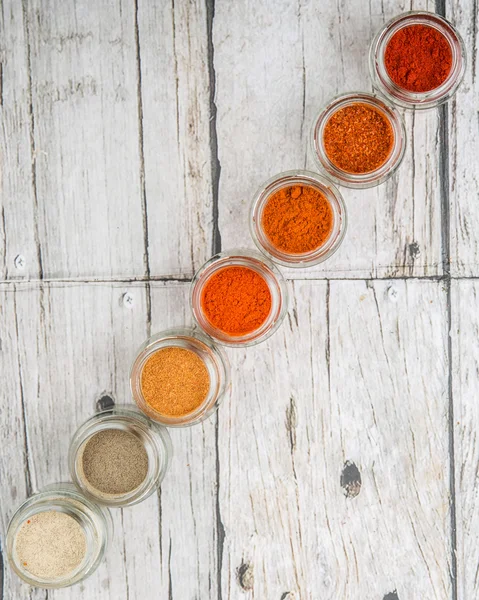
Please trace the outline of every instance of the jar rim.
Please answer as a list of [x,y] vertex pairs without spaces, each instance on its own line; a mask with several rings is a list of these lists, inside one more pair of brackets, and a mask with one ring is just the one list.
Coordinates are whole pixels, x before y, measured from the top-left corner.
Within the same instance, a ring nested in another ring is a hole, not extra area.
[[[287,311],[288,299],[286,283],[284,277],[274,263],[256,250],[234,249],[219,253],[210,258],[197,272],[192,280],[190,294],[190,304],[195,321],[202,330],[220,344],[232,347],[242,347],[255,345],[268,339],[278,328],[282,322]],[[213,274],[224,268],[234,266],[240,266],[252,269],[260,275],[267,283],[272,299],[272,305],[271,310],[267,318],[261,326],[255,330],[242,336],[231,336],[215,327],[204,316],[201,304],[202,289]]]
[[[130,390],[138,408],[146,417],[166,427],[188,427],[203,421],[214,413],[231,389],[230,374],[230,366],[227,356],[214,342],[212,338],[193,328],[182,327],[165,330],[149,337],[138,350],[130,368]],[[160,349],[175,346],[184,347],[180,342],[186,343],[189,349],[197,354],[207,367],[211,379],[214,383],[205,399],[197,408],[183,416],[175,417],[162,414],[151,407],[144,398],[141,389],[141,376],[144,365],[150,356]]]
[[[393,104],[388,101],[385,97],[370,93],[353,91],[338,95],[329,101],[319,112],[313,122],[311,133],[311,143],[314,156],[321,171],[326,173],[328,177],[338,184],[353,188],[367,188],[377,186],[393,175],[402,163],[406,148],[406,131],[403,119]],[[333,163],[326,152],[324,144],[324,128],[333,114],[339,110],[354,104],[367,104],[380,112],[388,121],[394,133],[393,147],[387,159],[378,169],[365,173],[352,173],[342,170]]]
[[[254,242],[260,251],[273,262],[284,266],[296,268],[308,268],[321,263],[330,258],[339,248],[344,239],[347,228],[347,212],[344,200],[340,192],[329,178],[307,170],[292,170],[279,173],[265,181],[257,191],[250,205],[249,219],[250,233]],[[334,221],[333,228],[325,242],[313,250],[303,253],[294,254],[285,252],[276,248],[269,240],[262,226],[262,213],[272,195],[281,189],[292,185],[304,185],[313,187],[322,193],[332,208]]]
[[[369,68],[374,87],[388,98],[393,103],[404,108],[424,110],[435,107],[449,100],[456,92],[463,79],[466,67],[466,51],[464,41],[455,27],[446,19],[440,15],[426,11],[408,11],[397,16],[388,21],[376,34],[371,43],[369,54]],[[440,86],[424,92],[414,92],[401,87],[391,79],[385,66],[385,52],[389,42],[395,33],[404,28],[413,25],[424,25],[432,27],[441,33],[446,39],[451,49],[453,62],[450,72],[445,80]]]
[[[135,406],[117,406],[114,408],[99,412],[91,416],[78,427],[71,440],[68,457],[70,472],[73,482],[80,492],[92,501],[98,504],[111,507],[121,507],[134,505],[146,499],[159,487],[168,469],[172,453],[172,446],[170,437],[166,429],[151,420]],[[80,474],[82,453],[88,442],[94,435],[110,429],[127,430],[140,440],[148,456],[148,472],[144,479],[139,486],[128,492],[121,494],[108,494],[96,489],[85,480],[87,479]]]
[[[20,505],[12,516],[8,525],[6,538],[7,554],[11,565],[16,574],[23,580],[29,584],[38,587],[56,589],[68,587],[85,579],[94,572],[103,558],[113,533],[113,522],[109,511],[91,500],[75,487],[72,482],[50,485],[26,498]],[[22,525],[32,515],[55,510],[67,514],[76,520],[84,532],[87,548],[85,556],[79,566],[62,577],[51,579],[37,577],[19,565],[15,553],[16,537]]]

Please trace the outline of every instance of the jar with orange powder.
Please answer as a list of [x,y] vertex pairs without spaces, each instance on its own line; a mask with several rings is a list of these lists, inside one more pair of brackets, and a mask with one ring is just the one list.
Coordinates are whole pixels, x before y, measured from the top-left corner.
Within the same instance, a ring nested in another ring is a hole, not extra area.
[[250,212],[250,230],[254,241],[259,249],[275,262],[285,266],[298,267],[309,267],[325,261],[337,251],[345,236],[347,225],[346,206],[338,189],[328,180],[312,172],[306,171],[288,171],[271,178],[258,191],[253,201]]
[[194,318],[205,333],[224,345],[240,347],[257,344],[272,335],[280,325],[287,311],[287,289],[285,280],[273,263],[264,259],[258,252],[242,250],[235,250],[218,254],[205,263],[195,276],[192,283],[190,300]]

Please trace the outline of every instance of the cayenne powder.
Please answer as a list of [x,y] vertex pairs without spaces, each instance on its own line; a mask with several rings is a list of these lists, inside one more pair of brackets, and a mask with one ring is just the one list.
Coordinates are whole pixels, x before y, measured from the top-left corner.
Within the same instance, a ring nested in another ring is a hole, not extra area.
[[223,268],[212,274],[206,282],[202,291],[201,300],[202,310],[206,318],[213,327],[231,336],[240,336],[248,334],[260,328],[269,316],[272,305],[272,297],[267,283],[261,275],[251,268],[240,266],[232,266]]
[[402,28],[393,35],[386,48],[385,55],[385,65],[388,75],[395,84],[406,90],[418,93],[430,91],[440,86],[448,77],[452,67],[452,50],[446,37],[434,27],[418,24]]
[[341,170],[350,173],[362,174],[377,170],[386,162],[390,155],[394,144],[394,132],[388,117],[380,111],[366,104],[357,102],[339,109],[331,115],[325,126],[323,136],[325,152],[332,163]]
[[311,186],[295,185],[282,188],[269,197],[262,213],[262,227],[271,244],[279,250],[291,254],[300,254],[310,252],[322,246],[329,237],[333,226],[333,212],[329,201],[319,190]]

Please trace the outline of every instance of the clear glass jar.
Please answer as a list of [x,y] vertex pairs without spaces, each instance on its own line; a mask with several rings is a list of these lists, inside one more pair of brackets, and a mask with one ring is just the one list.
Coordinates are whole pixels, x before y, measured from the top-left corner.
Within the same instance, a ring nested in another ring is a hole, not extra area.
[[[202,266],[196,274],[192,282],[190,300],[194,317],[199,326],[210,336],[222,344],[233,347],[240,347],[258,344],[271,336],[281,324],[287,311],[288,296],[286,283],[282,275],[272,262],[266,259],[260,253],[250,250],[237,249],[215,255]],[[203,289],[206,283],[213,274],[227,267],[245,267],[251,269],[257,273],[266,281],[271,295],[272,303],[271,311],[263,324],[257,329],[247,334],[239,336],[233,336],[220,330],[212,325],[203,313],[201,302]]]
[[[178,328],[162,332],[151,337],[142,345],[137,354],[130,371],[130,384],[132,395],[140,410],[152,419],[169,427],[191,426],[200,422],[207,418],[216,411],[225,396],[229,394],[231,389],[229,361],[224,353],[207,337],[194,329]],[[159,350],[172,347],[177,347],[192,351],[205,363],[210,379],[210,387],[209,392],[203,403],[195,410],[183,416],[175,417],[164,415],[154,410],[145,400],[142,393],[141,379],[143,368],[149,357]]]
[[[312,149],[319,168],[338,184],[353,188],[367,188],[376,186],[388,179],[397,170],[403,159],[406,147],[406,132],[403,120],[394,106],[385,100],[375,95],[361,92],[353,92],[336,97],[324,108],[320,112],[313,124],[311,136]],[[376,170],[364,173],[352,173],[342,170],[332,163],[326,152],[324,142],[324,130],[328,121],[335,112],[346,107],[357,103],[370,106],[382,114],[389,122],[393,130],[394,138],[392,150],[387,160]]]
[[[251,235],[258,249],[265,254],[273,261],[284,266],[297,267],[311,267],[324,261],[335,253],[343,241],[347,227],[347,213],[345,203],[339,191],[331,182],[317,174],[309,171],[299,170],[283,172],[273,177],[263,184],[257,193],[251,205],[249,222]],[[310,252],[299,254],[287,253],[275,247],[268,238],[262,227],[262,218],[264,209],[270,197],[282,188],[296,185],[309,186],[315,188],[324,195],[329,202],[333,213],[333,227],[331,233],[325,243]]]
[[[79,427],[72,439],[69,451],[69,466],[72,479],[74,483],[86,497],[97,503],[113,507],[123,507],[139,503],[151,495],[160,485],[168,469],[173,452],[173,448],[168,431],[145,417],[135,406],[130,407],[118,407],[95,414]],[[112,429],[131,433],[142,443],[148,458],[148,468],[146,477],[138,487],[124,494],[106,494],[89,484],[83,472],[82,463],[82,455],[88,441],[98,432]]]
[[[440,105],[450,99],[455,93],[463,78],[466,66],[466,54],[464,42],[455,28],[445,19],[437,14],[423,11],[411,11],[402,14],[388,22],[376,35],[371,44],[369,55],[370,71],[374,87],[393,102],[405,108],[426,109]],[[385,53],[387,46],[393,35],[403,28],[412,25],[426,25],[434,28],[444,35],[450,46],[452,53],[452,67],[447,79],[438,87],[427,92],[415,93],[400,87],[389,77],[385,64]]]
[[[6,541],[8,557],[13,569],[19,577],[32,586],[57,589],[69,586],[84,580],[95,571],[105,554],[113,534],[113,525],[110,513],[107,509],[92,502],[77,490],[72,483],[64,483],[46,487],[41,491],[31,496],[17,509],[8,526]],[[60,578],[52,579],[45,579],[35,576],[24,568],[16,552],[16,539],[22,525],[34,515],[49,511],[56,511],[64,513],[73,518],[80,526],[85,536],[86,544],[86,553],[81,563],[75,570]]]

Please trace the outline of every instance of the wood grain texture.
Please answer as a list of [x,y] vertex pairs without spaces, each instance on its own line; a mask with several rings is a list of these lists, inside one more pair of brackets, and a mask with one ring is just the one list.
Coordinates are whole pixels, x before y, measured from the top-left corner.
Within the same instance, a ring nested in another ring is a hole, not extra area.
[[477,341],[479,336],[479,281],[456,281],[452,287],[452,325],[451,329],[453,353],[453,385],[457,512],[458,600],[464,600],[479,596],[479,583],[478,574],[479,554],[477,545],[478,517],[478,504],[479,492],[477,474],[479,462],[479,446],[477,436],[477,424],[479,416],[477,401],[477,391],[479,383],[479,353]]
[[[29,71],[30,59],[25,28],[26,20],[21,2],[13,0],[6,0],[1,3],[0,18],[0,59],[1,69],[0,92],[0,274],[1,280],[22,277],[37,278],[41,272],[41,253],[38,228],[36,191],[33,182],[35,152],[33,134],[33,119],[31,107],[31,83]],[[15,269],[15,258],[21,254],[26,262],[23,269]]]
[[[6,284],[0,291],[2,345],[0,371],[9,377],[2,389],[2,437],[5,450],[0,457],[0,472],[6,493],[2,495],[2,525],[1,548],[5,548],[6,525],[14,510],[27,494],[49,484],[69,479],[67,453],[71,437],[78,426],[93,413],[95,402],[105,391],[121,404],[129,401],[129,368],[137,348],[145,340],[147,327],[146,286],[137,284],[126,288],[120,285],[47,285],[35,286],[18,284],[18,289]],[[163,484],[160,501],[154,496],[138,507],[112,511],[115,528],[114,541],[100,569],[83,583],[68,589],[48,592],[48,599],[164,598],[211,597],[216,593],[215,536],[216,511],[215,419],[194,428],[171,432],[175,453],[171,469]],[[157,283],[152,290],[153,306],[152,317],[155,330],[188,322],[187,285],[166,287]],[[27,598],[27,586],[21,584],[6,564],[3,599]],[[134,299],[133,309],[125,308],[122,299],[127,288]],[[39,590],[31,598],[44,598],[46,592]]]
[[[225,542],[221,574],[222,598],[261,598],[332,599],[382,598],[395,589],[400,598],[443,600],[450,597],[449,559],[450,555],[446,337],[445,292],[441,284],[425,282],[295,282],[293,307],[286,325],[266,345],[237,352],[232,358],[236,384],[235,401],[219,410],[220,506]],[[358,468],[363,485],[346,490],[350,498],[344,497],[342,470],[348,460]]]
[[477,156],[479,152],[479,115],[478,111],[479,97],[478,23],[478,6],[476,1],[466,2],[446,0],[446,16],[453,22],[463,37],[466,46],[467,64],[464,80],[453,100],[449,103],[447,129],[448,127],[449,153],[448,174],[451,228],[450,233],[451,255],[451,274],[456,277],[479,276],[479,213],[477,209],[477,201],[479,193],[479,179],[477,173]]
[[213,223],[213,199],[210,140],[210,84],[208,62],[207,10],[204,2],[186,2],[156,3],[139,1],[138,6],[139,57],[141,68],[141,95],[142,101],[145,193],[147,214],[150,271],[154,275],[168,277],[191,276],[208,258],[212,251]]
[[[361,2],[319,3],[310,1],[269,3],[265,0],[246,6],[217,1],[214,33],[217,86],[219,160],[221,164],[219,220],[224,247],[252,246],[248,230],[248,209],[255,193],[265,180],[281,171],[308,168],[317,170],[312,155],[309,136],[312,123],[320,108],[336,95],[354,90],[371,91],[371,81],[368,71],[368,48],[373,35],[388,19],[410,8],[435,10],[433,2]],[[442,271],[441,250],[441,212],[439,182],[438,118],[434,111],[406,117],[408,147],[404,162],[396,175],[380,188],[357,191],[342,188],[349,214],[349,228],[345,241],[336,255],[318,267],[302,272],[296,270],[288,273],[289,277],[346,277],[351,278],[440,275]]]

